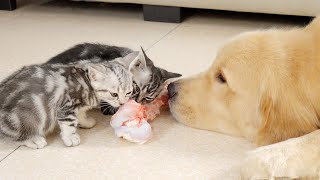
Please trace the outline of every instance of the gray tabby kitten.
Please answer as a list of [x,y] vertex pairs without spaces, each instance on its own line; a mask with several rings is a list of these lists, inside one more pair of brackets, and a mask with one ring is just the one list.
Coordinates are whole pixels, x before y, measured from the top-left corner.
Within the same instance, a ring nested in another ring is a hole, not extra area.
[[[169,79],[174,78],[181,76],[180,74],[174,73],[169,72],[161,68],[155,66],[151,59],[149,59],[143,49],[141,47],[141,51],[133,51],[130,49],[123,47],[112,46],[100,44],[86,43],[82,43],[84,44],[79,44],[59,54],[48,61],[47,63],[51,64],[60,63],[66,64],[71,63],[78,62],[84,59],[94,62],[114,61],[119,63],[125,66],[133,75],[133,80],[134,90],[132,98],[141,103],[148,103],[154,100],[158,95],[162,89],[165,81]],[[101,111],[107,115],[113,114],[118,110],[109,104],[105,102],[101,102]]]
[[95,125],[95,120],[86,116],[86,111],[92,108],[97,107],[101,101],[107,102],[113,106],[118,107],[128,101],[131,96],[133,90],[132,81],[132,75],[121,65],[117,63],[109,62],[107,63],[86,63],[74,65],[33,65],[25,67],[3,80],[0,86],[0,136],[17,142],[31,148],[44,148],[47,144],[45,136],[52,131],[58,125],[61,131],[60,136],[66,146],[77,146],[80,142],[80,138],[76,131],[77,127],[90,128]]

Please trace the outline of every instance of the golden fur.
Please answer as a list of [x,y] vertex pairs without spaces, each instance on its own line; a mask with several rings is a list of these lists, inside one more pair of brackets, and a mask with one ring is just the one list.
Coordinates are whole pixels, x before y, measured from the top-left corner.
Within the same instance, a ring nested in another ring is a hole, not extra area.
[[[320,111],[320,18],[317,18],[306,27],[286,30],[275,29],[245,33],[238,36],[227,43],[219,50],[215,60],[208,70],[196,76],[174,82],[178,94],[169,101],[172,113],[178,121],[192,127],[210,130],[238,136],[242,136],[254,141],[259,145],[268,145],[286,140],[290,138],[302,136],[318,129],[320,125],[319,117]],[[221,76],[225,78],[226,83],[221,82]]]

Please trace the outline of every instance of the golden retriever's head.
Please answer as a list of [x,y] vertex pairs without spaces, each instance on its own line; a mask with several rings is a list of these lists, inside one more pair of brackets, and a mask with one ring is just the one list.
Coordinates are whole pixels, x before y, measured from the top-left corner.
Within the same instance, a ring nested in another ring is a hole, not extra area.
[[189,126],[202,129],[211,130],[233,135],[244,136],[248,138],[257,140],[261,144],[267,144],[272,143],[309,132],[317,127],[317,117],[308,93],[313,93],[306,89],[313,84],[305,82],[311,72],[306,66],[305,59],[312,60],[312,39],[305,29],[286,30],[272,30],[247,33],[240,35],[229,42],[219,50],[214,62],[208,70],[195,76],[177,81],[169,85],[168,90],[171,97],[169,103],[172,114],[178,121]]
[[[253,33],[240,36],[224,46],[218,53],[214,62],[208,70],[196,76],[178,81],[171,85],[171,89],[175,88],[176,94],[170,101],[171,110],[176,119],[181,122],[192,127],[211,130],[236,135],[243,135],[242,130],[251,131],[254,129],[255,124],[251,124],[252,119],[258,119],[258,100],[257,98],[259,89],[258,85],[262,76],[261,72],[263,68],[261,59],[263,54],[269,49],[267,45],[263,45],[264,38],[258,33]],[[243,123],[249,128],[242,129]]]

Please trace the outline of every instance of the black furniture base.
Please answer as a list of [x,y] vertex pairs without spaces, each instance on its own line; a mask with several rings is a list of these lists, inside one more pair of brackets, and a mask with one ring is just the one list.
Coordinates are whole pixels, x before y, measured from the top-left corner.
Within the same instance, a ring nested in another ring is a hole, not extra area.
[[0,10],[12,10],[16,9],[16,0],[0,0]]
[[166,22],[175,23],[179,23],[181,22],[183,18],[182,13],[183,8],[179,7],[160,6],[150,5],[143,5],[143,10],[144,20],[147,21]]

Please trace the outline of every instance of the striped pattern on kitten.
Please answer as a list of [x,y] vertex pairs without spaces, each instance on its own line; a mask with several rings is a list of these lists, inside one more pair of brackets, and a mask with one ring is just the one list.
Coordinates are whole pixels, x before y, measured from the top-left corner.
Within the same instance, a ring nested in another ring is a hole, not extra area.
[[[140,103],[148,103],[154,100],[158,95],[162,89],[165,81],[171,78],[175,78],[181,76],[180,74],[174,73],[169,72],[161,68],[155,66],[152,60],[148,58],[142,47],[140,52],[138,51],[133,51],[129,48],[113,46],[103,44],[85,43],[76,45],[52,58],[46,63],[53,64],[58,63],[67,64],[71,62],[80,62],[84,59],[88,60],[92,62],[98,62],[113,61],[123,65],[133,74],[134,86],[134,90],[135,92],[131,98],[135,100]],[[103,114],[107,115],[111,115],[115,113],[118,109],[105,102],[101,102],[101,110]]]
[[47,145],[45,136],[52,131],[57,124],[61,131],[60,135],[63,141],[66,146],[77,146],[80,142],[80,138],[76,131],[77,127],[90,128],[95,125],[95,121],[86,116],[86,111],[95,107],[99,107],[99,103],[103,101],[117,107],[127,102],[133,93],[132,76],[124,67],[116,63],[108,63],[89,63],[74,65],[35,65],[24,67],[1,82],[0,89],[0,136],[32,148],[42,148]]

